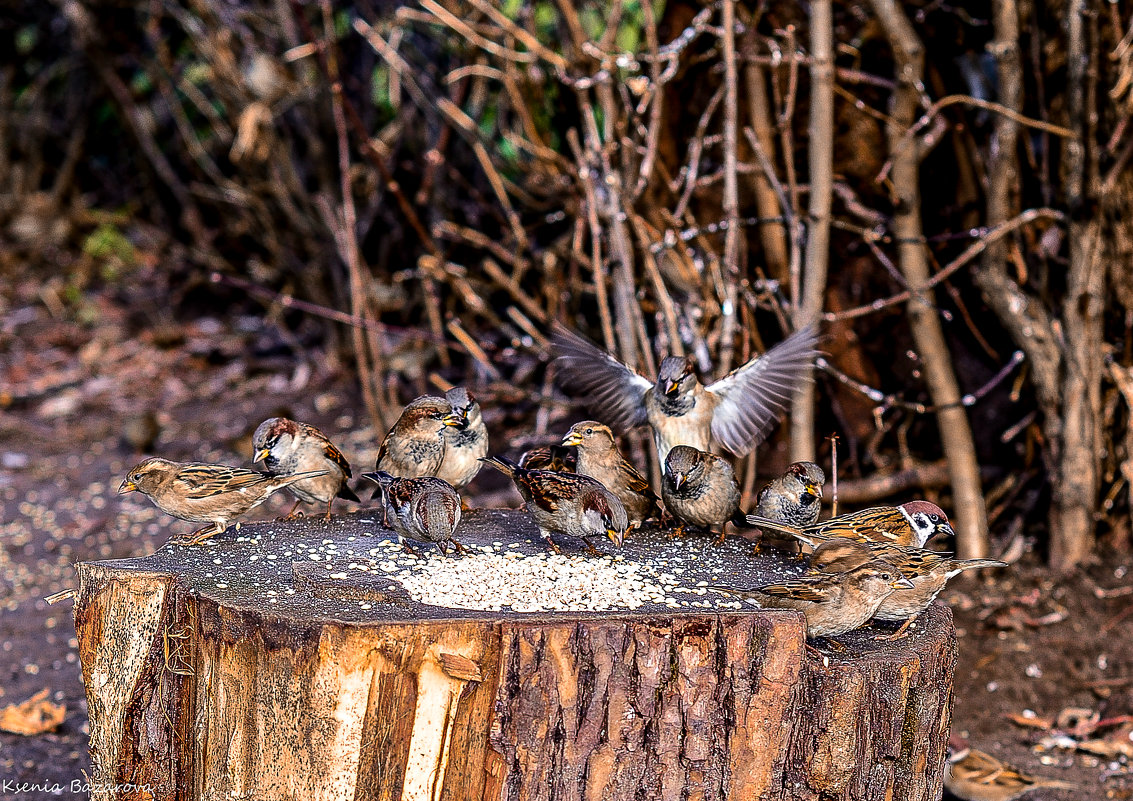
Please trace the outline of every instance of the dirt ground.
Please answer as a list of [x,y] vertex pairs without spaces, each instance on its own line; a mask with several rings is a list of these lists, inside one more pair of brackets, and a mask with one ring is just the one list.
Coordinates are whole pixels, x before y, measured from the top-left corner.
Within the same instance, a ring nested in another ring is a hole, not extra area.
[[[23,701],[45,688],[67,714],[58,731],[33,737],[0,733],[0,798],[36,799],[86,797],[88,771],[86,707],[69,600],[48,606],[45,596],[73,587],[75,562],[150,553],[171,535],[188,533],[192,525],[163,516],[142,497],[117,498],[114,491],[125,472],[142,454],[246,464],[250,457],[250,432],[266,417],[283,411],[323,427],[359,469],[372,466],[380,433],[370,429],[349,373],[315,345],[314,326],[282,327],[260,315],[215,317],[203,312],[177,322],[145,288],[87,293],[73,306],[43,296],[39,283],[0,277],[0,707]],[[953,730],[978,747],[1026,771],[1080,783],[1081,791],[1034,791],[1028,798],[1133,799],[1128,753],[1133,753],[1133,590],[1129,558],[1105,560],[1064,578],[1051,578],[1029,554],[1016,565],[951,587],[945,597],[955,611],[959,637]],[[259,520],[279,515],[288,502],[277,497],[257,510]],[[490,429],[506,421],[482,391]],[[495,491],[468,500],[492,505],[507,497]]]

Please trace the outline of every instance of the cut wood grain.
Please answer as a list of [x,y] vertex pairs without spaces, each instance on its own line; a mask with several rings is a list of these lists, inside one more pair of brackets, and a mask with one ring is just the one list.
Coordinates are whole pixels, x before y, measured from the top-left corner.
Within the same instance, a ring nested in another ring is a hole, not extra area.
[[[639,536],[618,553],[622,561],[680,576],[661,599],[634,609],[520,613],[443,608],[419,603],[398,586],[402,570],[424,570],[425,560],[392,554],[392,534],[365,515],[249,525],[208,547],[168,546],[149,558],[81,564],[76,620],[89,703],[95,798],[210,799],[386,799],[390,801],[696,799],[936,799],[940,794],[956,643],[948,609],[935,605],[906,640],[879,643],[867,628],[841,638],[846,650],[817,658],[805,648],[802,618],[792,612],[758,610],[712,592],[711,585],[750,586],[801,570],[784,555],[749,556],[745,543]],[[536,529],[522,512],[470,512],[458,534],[474,554],[513,546],[516,559],[546,559]]]

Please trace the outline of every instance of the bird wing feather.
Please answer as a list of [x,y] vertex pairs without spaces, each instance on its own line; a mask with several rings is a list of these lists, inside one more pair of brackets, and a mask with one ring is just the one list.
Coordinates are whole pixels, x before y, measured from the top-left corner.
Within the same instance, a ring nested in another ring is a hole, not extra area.
[[762,355],[747,363],[705,388],[719,399],[712,418],[711,431],[716,440],[737,456],[745,455],[761,442],[786,409],[805,367],[811,363],[816,355],[817,331],[812,325],[794,333]]
[[558,382],[565,391],[581,396],[592,413],[619,434],[646,423],[645,394],[654,384],[638,374],[590,341],[560,325],[555,325],[553,347],[557,356]]
[[307,433],[320,441],[324,448],[325,456],[340,467],[348,478],[352,476],[351,466],[346,458],[341,452],[322,432],[310,425],[304,424]]
[[217,465],[205,465],[189,464],[178,471],[174,482],[180,485],[178,491],[188,498],[205,498],[229,491],[239,491],[257,485],[271,478],[263,473],[243,468]]

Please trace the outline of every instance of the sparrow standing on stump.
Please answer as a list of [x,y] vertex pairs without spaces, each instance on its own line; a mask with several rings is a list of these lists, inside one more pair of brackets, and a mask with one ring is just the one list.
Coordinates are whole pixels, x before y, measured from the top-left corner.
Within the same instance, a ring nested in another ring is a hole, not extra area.
[[571,473],[525,469],[507,458],[498,456],[481,459],[511,478],[520,493],[542,536],[556,553],[560,550],[550,537],[554,531],[582,539],[591,553],[597,553],[591,541],[595,537],[607,536],[616,545],[621,547],[628,524],[626,510],[617,497],[598,481],[587,476]]
[[740,489],[732,467],[726,460],[713,454],[685,445],[678,445],[669,450],[662,479],[662,498],[668,511],[680,524],[682,530],[685,524],[708,529],[716,525],[721,525],[736,518],[741,497]]
[[584,421],[574,425],[563,439],[563,446],[575,446],[577,450],[577,472],[598,480],[621,501],[627,512],[630,528],[638,528],[645,519],[657,514],[657,497],[650,489],[647,481],[622,455],[609,428],[595,421]]
[[387,472],[397,477],[411,477],[436,476],[445,454],[444,419],[453,412],[448,400],[433,396],[421,396],[408,404],[381,444],[375,470]]
[[804,461],[791,464],[786,472],[766,485],[758,494],[755,515],[778,522],[802,528],[817,523],[821,510],[822,489],[825,482],[825,475],[822,469],[813,462]]
[[257,506],[273,493],[296,482],[325,475],[326,471],[304,472],[289,476],[278,476],[238,467],[201,463],[181,463],[154,457],[140,463],[130,470],[117,491],[119,495],[134,491],[143,493],[162,511],[179,519],[199,523],[214,523],[212,528],[201,528],[182,542],[191,545],[200,544],[226,529],[231,523]]
[[[794,609],[803,613],[807,621],[807,638],[834,637],[861,627],[871,619],[882,602],[895,591],[912,589],[913,584],[892,565],[882,560],[873,560],[857,566],[846,572],[835,574],[813,574],[782,582],[770,584],[753,590],[722,590],[728,594],[753,600],[764,608]],[[828,546],[824,543],[816,553]]]
[[419,555],[405,540],[436,543],[443,555],[447,555],[445,544],[450,542],[459,554],[466,549],[453,535],[461,519],[461,500],[459,494],[447,481],[434,477],[397,478],[384,471],[361,474],[380,485],[389,525],[399,536],[399,541],[409,552]]
[[946,555],[918,548],[859,542],[845,538],[827,541],[810,556],[811,569],[826,573],[843,573],[869,561],[881,559],[897,568],[913,584],[911,588],[897,590],[883,600],[874,615],[874,619],[902,623],[899,629],[884,639],[896,639],[902,637],[918,616],[926,610],[953,577],[967,570],[989,567],[1005,567],[1008,563],[987,559],[958,560]]
[[445,394],[451,410],[442,420],[444,426],[443,437],[445,441],[444,454],[436,476],[446,481],[459,491],[474,478],[481,468],[480,458],[488,454],[488,433],[482,418],[480,406],[474,397],[464,387],[455,387]]
[[269,473],[280,476],[293,476],[299,473],[321,470],[326,474],[313,478],[302,479],[289,485],[286,489],[297,499],[287,518],[293,517],[300,502],[326,504],[326,519],[330,520],[333,502],[336,497],[358,502],[359,499],[346,483],[352,474],[349,462],[321,431],[311,425],[280,417],[267,419],[258,426],[253,436],[253,463],[263,461]]
[[769,528],[790,534],[801,541],[812,546],[834,538],[840,537],[863,541],[922,548],[929,539],[940,534],[955,535],[944,511],[929,501],[915,500],[893,507],[874,507],[838,516],[816,524],[798,527],[765,518],[757,514],[746,516],[748,525],[759,528]]
[[706,387],[698,381],[690,358],[670,356],[662,361],[656,381],[648,380],[581,336],[559,325],[555,330],[553,343],[558,355],[559,377],[566,392],[583,397],[595,415],[620,434],[648,422],[652,428],[660,461],[664,463],[671,448],[682,443],[706,452],[713,438],[736,456],[744,456],[758,445],[785,410],[801,377],[816,355],[817,334],[813,326],[799,330],[774,347]]

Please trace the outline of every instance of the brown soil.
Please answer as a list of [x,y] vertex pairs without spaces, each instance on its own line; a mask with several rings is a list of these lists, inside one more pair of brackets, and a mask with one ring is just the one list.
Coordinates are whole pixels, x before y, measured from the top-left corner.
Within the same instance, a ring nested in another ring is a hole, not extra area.
[[[0,733],[0,796],[29,800],[87,796],[86,709],[69,600],[49,606],[43,598],[73,586],[73,562],[150,553],[170,536],[190,532],[192,525],[163,516],[142,497],[114,495],[121,476],[143,454],[247,464],[251,432],[263,418],[284,411],[324,428],[360,471],[373,465],[379,434],[368,425],[351,375],[310,341],[306,325],[286,329],[258,316],[197,317],[176,323],[139,289],[131,294],[87,293],[79,310],[44,303],[35,282],[0,277],[0,706],[22,701],[46,687],[68,713],[58,732],[30,737]],[[1028,554],[1018,566],[971,580],[948,590],[960,633],[953,732],[1025,771],[1078,782],[1082,791],[1048,798],[1133,798],[1133,782],[1126,757],[1102,757],[1064,747],[1117,732],[1122,722],[1070,735],[1013,723],[1007,715],[1053,717],[1069,706],[1096,711],[1104,722],[1133,714],[1133,608],[1128,557],[1055,579]],[[513,503],[498,483],[484,478],[481,495],[469,495],[472,505]],[[509,424],[489,392],[480,392],[490,428]],[[256,511],[258,520],[278,516],[289,502],[277,497]],[[1045,737],[1048,750],[1035,751]]]

